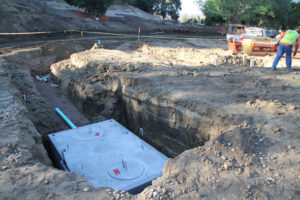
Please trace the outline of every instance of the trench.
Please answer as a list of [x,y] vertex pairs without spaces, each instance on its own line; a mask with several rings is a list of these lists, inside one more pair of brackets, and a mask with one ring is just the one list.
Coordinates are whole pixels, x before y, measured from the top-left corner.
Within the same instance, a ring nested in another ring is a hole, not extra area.
[[[209,130],[213,125],[207,117],[201,119],[193,116],[188,113],[170,105],[164,105],[154,104],[148,101],[144,101],[129,94],[123,94],[120,88],[114,92],[110,90],[104,90],[100,93],[96,92],[92,94],[93,98],[82,99],[79,94],[78,88],[82,86],[71,83],[65,91],[51,86],[50,83],[43,83],[30,77],[22,72],[18,72],[13,75],[20,92],[28,95],[25,104],[31,114],[31,119],[43,137],[43,142],[46,149],[49,153],[49,143],[47,135],[53,133],[65,130],[70,129],[60,117],[54,112],[55,107],[62,107],[65,113],[76,126],[81,126],[102,121],[106,119],[114,119],[161,152],[169,157],[175,157],[184,151],[202,145],[210,139]],[[209,112],[202,115],[211,115]]]
[[[139,88],[139,79],[132,78],[132,76],[126,74],[118,78],[103,82],[104,76],[111,63],[105,63],[100,66],[96,66],[97,70],[101,68],[100,72],[96,73],[92,70],[92,75],[83,75],[83,82],[77,74],[75,79],[71,79],[67,85],[62,80],[58,80],[52,73],[50,83],[44,83],[33,78],[29,77],[24,79],[29,74],[19,73],[15,73],[17,86],[23,94],[28,94],[29,99],[25,103],[31,114],[31,119],[43,137],[43,142],[46,149],[49,152],[49,143],[47,135],[53,133],[69,129],[65,122],[53,111],[57,107],[62,107],[65,113],[76,126],[82,126],[108,119],[114,119],[154,147],[159,151],[172,159],[186,150],[201,146],[211,138],[211,135],[215,135],[229,126],[226,121],[227,115],[204,103],[199,105],[188,101],[184,102],[189,108],[176,107],[176,103],[172,102],[168,99],[161,99],[151,98],[145,100],[135,95]],[[84,88],[90,85],[94,86],[101,89],[92,89],[82,96]],[[197,112],[193,112],[193,107],[201,108]],[[59,85],[59,87],[52,87],[51,84]],[[137,91],[133,86],[137,86]],[[52,157],[51,152],[48,156]],[[121,68],[125,66],[116,66]],[[31,99],[30,96],[36,96]]]
[[[110,90],[105,90],[100,93],[96,92],[91,95],[93,98],[82,99],[77,88],[81,87],[71,82],[65,91],[54,91],[61,89],[50,88],[43,83],[35,81],[35,85],[42,96],[50,101],[51,113],[48,117],[54,119],[58,125],[52,132],[53,133],[65,130],[70,129],[60,117],[53,111],[56,106],[62,106],[66,114],[77,126],[81,126],[99,122],[106,119],[115,119],[125,127],[162,153],[167,156],[173,158],[186,150],[201,146],[210,139],[209,131],[214,125],[209,117],[216,117],[211,114],[212,109],[208,109],[206,114],[204,112],[202,117],[195,117],[190,113],[172,106],[173,105],[164,105],[154,104],[148,101],[144,101],[128,94],[124,94],[120,88],[114,92]],[[53,147],[46,135],[52,134],[48,132],[43,138],[43,142],[48,154],[55,166],[61,169],[57,163],[57,154],[53,153]],[[62,95],[57,99],[53,99],[49,95],[49,91]],[[215,116],[221,120],[224,119],[219,116]],[[49,88],[45,92],[45,86]],[[40,124],[38,124],[38,129],[40,129]]]
[[[175,108],[169,107],[165,107],[157,105],[153,105],[148,102],[143,102],[136,98],[120,94],[117,94],[108,101],[114,102],[110,108],[114,111],[113,112],[104,116],[108,119],[112,118],[115,119],[124,126],[161,152],[169,157],[175,157],[184,151],[198,146],[202,146],[205,142],[209,140],[209,136],[203,132],[199,132],[197,125],[202,123],[198,119],[188,116]],[[69,93],[72,93],[72,100],[79,108],[80,106],[82,112],[89,116],[89,118],[98,118],[99,114],[104,111],[106,106],[93,101],[92,99],[82,101],[82,99],[74,94],[76,90],[69,89]],[[191,123],[188,125],[183,124],[186,119]]]
[[69,85],[65,87],[65,94],[79,110],[93,122],[98,122],[97,119],[105,117],[107,119],[115,119],[124,126],[161,152],[169,157],[173,158],[180,154],[186,150],[201,146],[210,139],[212,135],[215,136],[230,126],[229,117],[226,113],[222,112],[206,103],[187,101],[179,103],[188,106],[184,107],[175,105],[179,102],[173,102],[169,99],[162,99],[154,97],[149,94],[146,99],[137,95],[139,88],[139,82],[147,81],[126,74],[116,79],[104,81],[95,80],[94,76],[91,77],[92,85],[89,77],[86,81],[68,80]]
[[[122,89],[117,90],[114,92],[107,90],[100,93],[93,93],[94,98],[99,100],[94,101],[93,99],[82,99],[78,93],[76,85],[70,84],[66,91],[59,91],[64,94],[67,100],[63,103],[65,108],[68,103],[72,108],[73,104],[78,113],[75,111],[70,112],[77,115],[82,113],[82,117],[75,119],[77,125],[81,123],[81,125],[85,125],[99,122],[99,119],[115,119],[125,127],[137,135],[146,142],[168,157],[174,157],[186,150],[202,145],[209,140],[209,135],[204,135],[205,129],[201,133],[196,127],[203,123],[198,120],[177,109],[170,106],[153,105],[152,103],[143,101],[134,97],[121,93]],[[47,136],[44,136],[43,143],[54,166],[59,169],[64,170],[64,169],[58,161],[61,159]],[[152,184],[151,183],[147,183],[133,190],[127,191],[132,194],[138,194],[146,187]],[[50,99],[49,93],[44,93],[42,88],[38,85],[42,84],[36,81],[35,83],[38,90],[45,98]],[[69,114],[69,118],[73,121],[74,115]],[[185,121],[189,121],[189,125],[185,126]],[[88,121],[83,122],[84,117]],[[54,105],[49,105],[53,109]],[[63,127],[59,129],[64,129],[67,127]],[[63,121],[59,116],[59,120]],[[56,133],[58,130],[54,130]]]
[[[201,146],[211,138],[211,135],[215,135],[224,129],[229,123],[226,122],[227,115],[204,103],[195,105],[195,103],[187,101],[185,103],[189,108],[177,107],[175,102],[162,98],[154,98],[150,93],[148,99],[142,98],[136,94],[139,88],[139,82],[146,80],[134,78],[129,72],[117,78],[113,78],[107,81],[103,81],[103,77],[107,70],[109,64],[105,63],[100,68],[105,69],[96,75],[91,72],[94,76],[83,76],[81,81],[77,75],[74,79],[68,80],[68,84],[64,83],[63,80],[59,80],[52,74],[50,82],[46,83],[35,79],[34,74],[31,74],[25,70],[18,71],[13,74],[16,86],[22,94],[26,94],[27,98],[24,102],[29,111],[31,119],[38,131],[42,136],[44,146],[55,167],[58,167],[55,163],[56,159],[51,151],[51,145],[47,135],[69,129],[65,123],[54,111],[54,107],[62,107],[66,115],[78,126],[82,126],[94,123],[108,119],[114,119],[162,153],[167,156],[173,158],[180,154],[186,150]],[[92,85],[93,89],[83,92],[85,87]],[[193,113],[195,106],[199,109]],[[54,87],[50,84],[59,85],[59,87]],[[117,66],[118,69],[124,66]],[[95,67],[99,70],[99,66]]]

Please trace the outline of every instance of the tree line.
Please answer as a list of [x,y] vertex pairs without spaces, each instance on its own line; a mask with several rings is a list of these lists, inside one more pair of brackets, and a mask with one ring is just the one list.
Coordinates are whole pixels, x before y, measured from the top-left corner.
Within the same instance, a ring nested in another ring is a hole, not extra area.
[[293,28],[300,25],[300,2],[295,2],[292,0],[225,0],[196,0],[196,1],[206,17],[205,24],[210,25],[217,23],[245,24],[250,25],[263,26],[273,28]]
[[141,9],[142,10],[152,14],[156,14],[162,16],[164,20],[168,15],[171,19],[176,20],[178,20],[179,16],[179,12],[181,9],[181,0],[65,0],[68,4],[73,5],[77,7],[85,9],[85,12],[90,15],[104,15],[109,6],[110,6],[117,1],[121,3],[126,4],[132,5]]

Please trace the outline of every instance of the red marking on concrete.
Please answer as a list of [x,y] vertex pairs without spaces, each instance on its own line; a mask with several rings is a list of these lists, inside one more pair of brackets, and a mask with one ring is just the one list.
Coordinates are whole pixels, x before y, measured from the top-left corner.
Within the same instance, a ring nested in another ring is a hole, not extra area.
[[96,136],[100,136],[100,133],[97,132],[95,135]]
[[120,171],[118,169],[114,169],[113,171],[116,175],[120,174]]

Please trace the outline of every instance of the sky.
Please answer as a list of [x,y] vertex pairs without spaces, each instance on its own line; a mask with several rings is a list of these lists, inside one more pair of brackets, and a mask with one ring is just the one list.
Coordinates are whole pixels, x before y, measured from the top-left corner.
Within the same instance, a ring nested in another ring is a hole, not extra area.
[[181,0],[182,8],[182,10],[180,12],[180,17],[185,16],[183,15],[194,16],[198,16],[202,15],[202,14],[199,8],[198,9],[198,5],[193,2],[196,0]]

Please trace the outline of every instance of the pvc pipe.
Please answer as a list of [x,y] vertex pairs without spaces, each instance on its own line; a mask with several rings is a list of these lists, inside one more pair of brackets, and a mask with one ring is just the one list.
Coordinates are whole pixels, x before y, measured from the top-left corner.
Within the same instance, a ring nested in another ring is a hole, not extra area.
[[250,60],[250,67],[254,67],[254,60]]
[[73,129],[77,128],[69,119],[59,108],[55,108],[55,110],[63,119],[69,126]]

